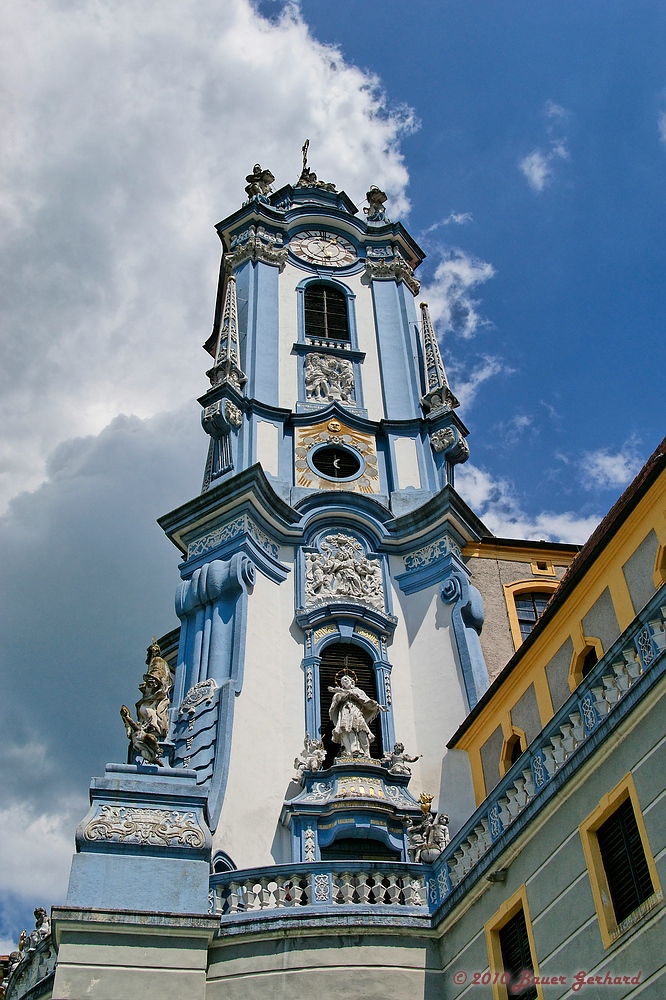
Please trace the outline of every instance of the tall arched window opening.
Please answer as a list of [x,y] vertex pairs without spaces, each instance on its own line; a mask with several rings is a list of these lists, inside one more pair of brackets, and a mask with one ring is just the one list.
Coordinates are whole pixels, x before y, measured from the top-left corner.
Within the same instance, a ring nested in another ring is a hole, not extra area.
[[328,285],[313,284],[306,287],[304,295],[305,327],[306,336],[322,339],[349,340],[349,328],[346,296],[340,291]]
[[[323,765],[324,769],[330,767],[342,747],[332,739],[333,724],[329,716],[329,712],[333,695],[327,688],[336,686],[336,673],[339,677],[347,670],[356,677],[356,685],[360,688],[371,698],[376,700],[377,696],[375,673],[371,657],[359,646],[343,643],[334,643],[324,649],[320,666],[320,716],[321,720],[320,733],[327,756]],[[370,744],[371,757],[380,759],[383,752],[380,723],[378,716],[368,725],[374,737]]]

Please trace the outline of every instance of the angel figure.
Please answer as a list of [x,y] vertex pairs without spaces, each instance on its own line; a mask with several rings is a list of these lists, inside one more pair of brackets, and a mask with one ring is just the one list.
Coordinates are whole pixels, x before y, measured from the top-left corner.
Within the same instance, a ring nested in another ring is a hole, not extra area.
[[302,784],[304,771],[319,771],[325,759],[326,753],[321,740],[313,739],[306,731],[304,742],[304,746],[299,755],[294,761],[294,766],[297,772],[294,778],[295,781]]
[[414,757],[407,754],[402,743],[396,742],[392,751],[383,755],[382,761],[389,763],[388,773],[395,775],[411,775],[411,770],[407,763],[415,763],[423,754]]

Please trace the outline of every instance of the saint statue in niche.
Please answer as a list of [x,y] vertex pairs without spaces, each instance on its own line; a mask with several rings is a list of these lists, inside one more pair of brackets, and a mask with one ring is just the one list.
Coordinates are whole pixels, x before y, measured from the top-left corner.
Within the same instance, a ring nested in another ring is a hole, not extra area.
[[333,694],[329,715],[334,724],[332,736],[333,741],[339,743],[350,756],[370,756],[370,742],[375,739],[367,724],[374,720],[380,711],[387,712],[388,708],[379,704],[356,685],[355,680],[349,673],[344,673],[337,685],[328,688]]

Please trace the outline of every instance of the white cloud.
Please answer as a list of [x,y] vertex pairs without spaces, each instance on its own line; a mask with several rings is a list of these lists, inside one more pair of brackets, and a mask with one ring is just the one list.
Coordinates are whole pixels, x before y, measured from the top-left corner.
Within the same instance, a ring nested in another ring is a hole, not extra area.
[[569,117],[568,111],[556,102],[549,100],[545,105],[543,113],[546,120],[546,131],[550,139],[547,147],[536,148],[519,161],[519,167],[533,190],[539,193],[553,182],[555,174],[555,166],[558,160],[565,160],[569,158],[569,153],[566,141],[563,137],[554,135],[556,122],[561,127]]
[[636,439],[630,439],[616,452],[604,449],[588,452],[584,455],[579,464],[584,474],[584,485],[588,488],[616,488],[624,486],[630,482],[642,467],[644,459],[636,452],[637,444]]
[[480,364],[475,367],[468,376],[456,374],[461,370],[456,366],[452,366],[451,371],[454,375],[454,390],[463,410],[470,408],[481,385],[490,378],[501,373],[509,374],[511,370],[504,365],[499,358],[486,355]]
[[582,543],[586,540],[600,521],[600,516],[580,516],[573,512],[559,512],[546,511],[530,516],[524,510],[510,483],[505,480],[496,478],[470,463],[456,468],[456,489],[492,532],[499,537]]
[[554,163],[559,159],[567,159],[569,155],[566,146],[561,139],[552,143],[551,148],[546,152],[536,149],[521,160],[519,166],[533,190],[540,192],[553,181],[554,173]]
[[155,523],[155,517],[185,502],[199,491],[208,439],[201,429],[197,402],[177,410],[147,419],[118,416],[101,434],[62,442],[46,462],[47,480],[36,491],[15,496],[0,523],[0,622],[4,654],[0,661],[0,701],[3,711],[3,734],[0,743],[0,772],[4,776],[0,817],[0,936],[17,935],[36,905],[62,901],[74,845],[74,829],[86,813],[86,792],[91,775],[101,775],[107,760],[123,761],[128,744],[118,711],[121,703],[134,704],[144,667],[145,649],[153,635],[163,635],[178,624],[173,609],[179,555]]
[[666,112],[659,112],[658,121],[658,125],[659,137],[661,141],[666,143]]
[[[24,804],[14,804],[6,808],[0,808],[0,869],[2,873],[2,891],[18,897],[40,900],[47,910],[52,904],[64,902],[73,849],[73,835],[76,826],[86,812],[86,797],[84,793],[67,807],[56,812],[36,813]],[[9,950],[16,947],[15,941]]]
[[464,225],[473,220],[472,213],[468,212],[461,213],[455,212],[451,212],[447,217],[435,223],[423,230],[419,235],[419,239],[423,239],[433,232],[442,227],[453,224],[458,225]]
[[483,261],[458,248],[450,248],[443,252],[443,258],[437,266],[433,278],[430,283],[422,288],[421,295],[428,302],[431,316],[434,321],[438,321],[443,332],[453,331],[465,338],[471,338],[480,326],[488,325],[488,321],[482,317],[477,310],[479,303],[471,294],[473,289],[491,278],[496,273],[491,264]]
[[0,381],[0,501],[43,480],[45,457],[61,439],[99,432],[120,411],[144,417],[179,404],[203,389],[203,362],[196,349],[209,335],[218,266],[218,244],[212,226],[244,200],[244,177],[256,160],[271,168],[279,184],[298,178],[302,140],[311,138],[311,164],[322,178],[334,181],[359,203],[371,182],[388,192],[392,218],[405,214],[407,174],[398,146],[401,134],[414,124],[408,109],[390,110],[377,78],[346,63],[338,50],[315,41],[292,4],[272,22],[261,17],[247,0],[144,0],[83,0],[73,5],[54,0],[7,0],[0,9],[0,84],[5,96],[0,175],[1,254],[13,265],[0,270],[0,297],[5,345]]

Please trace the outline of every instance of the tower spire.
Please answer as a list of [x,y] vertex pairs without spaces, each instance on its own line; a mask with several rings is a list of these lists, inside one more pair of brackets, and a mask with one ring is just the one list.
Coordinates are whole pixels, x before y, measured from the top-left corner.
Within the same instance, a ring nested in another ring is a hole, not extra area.
[[450,410],[459,406],[459,401],[452,392],[449,386],[439,347],[431,320],[427,303],[423,302],[420,305],[422,320],[422,332],[424,349],[423,358],[423,372],[426,390],[421,400],[425,413],[433,413],[439,409]]
[[212,369],[208,372],[212,385],[216,386],[229,381],[240,393],[248,379],[240,367],[237,301],[236,290],[236,277],[230,274],[227,278],[221,326],[215,363]]

